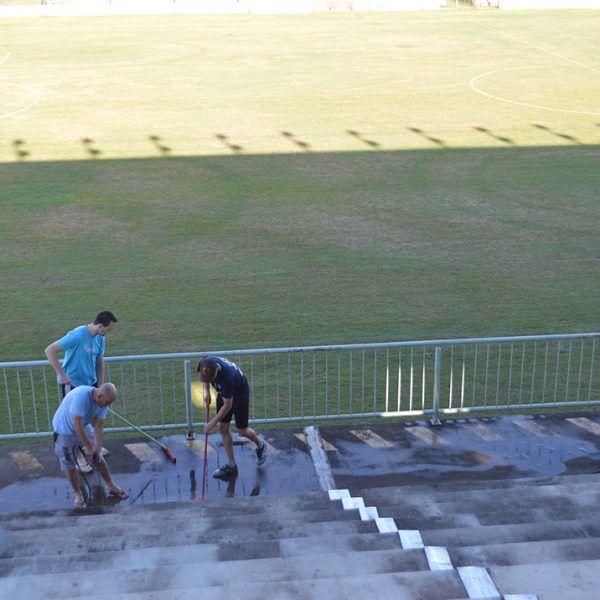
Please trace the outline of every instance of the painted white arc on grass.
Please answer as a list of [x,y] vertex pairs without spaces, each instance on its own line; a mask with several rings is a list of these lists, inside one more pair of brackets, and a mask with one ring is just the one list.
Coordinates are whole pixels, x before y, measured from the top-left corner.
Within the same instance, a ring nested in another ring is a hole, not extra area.
[[[23,90],[32,95],[33,98],[31,102],[24,107],[7,113],[0,113],[0,118],[7,118],[28,110],[40,101],[41,97],[38,91],[33,88],[16,83],[0,80],[0,87],[1,85],[16,87]],[[0,59],[0,67],[6,62],[11,55],[10,52]]]
[[566,113],[591,115],[596,116],[600,116],[600,112],[590,111],[585,111],[552,107],[543,105],[527,103],[513,100],[486,92],[476,85],[477,81],[486,77],[499,73],[520,70],[541,68],[537,66],[522,66],[518,67],[511,67],[489,71],[475,76],[470,80],[469,85],[472,90],[480,94],[495,100],[506,103],[524,107]]

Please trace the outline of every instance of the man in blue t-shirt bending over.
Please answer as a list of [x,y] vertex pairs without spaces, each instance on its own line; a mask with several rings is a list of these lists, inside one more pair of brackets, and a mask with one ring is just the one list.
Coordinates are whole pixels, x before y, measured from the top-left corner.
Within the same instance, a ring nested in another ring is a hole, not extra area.
[[[217,392],[217,413],[205,426],[206,435],[218,424],[227,456],[228,462],[213,473],[213,477],[220,478],[236,474],[238,470],[235,460],[232,437],[230,431],[230,423],[234,415],[238,435],[248,438],[255,443],[257,447],[256,452],[258,465],[262,465],[266,458],[266,446],[257,435],[255,431],[248,427],[249,417],[249,388],[247,380],[239,367],[234,363],[224,358],[215,356],[209,356],[201,360],[197,369],[200,375],[200,380],[207,385],[212,385]],[[205,403],[210,402],[210,394],[205,392]]]
[[[53,418],[55,452],[61,469],[65,474],[73,490],[74,500],[74,507],[79,508],[84,507],[84,500],[79,485],[76,470],[76,460],[75,453],[81,446],[90,461],[97,459],[98,469],[110,493],[122,499],[126,499],[129,495],[113,481],[108,465],[100,453],[104,428],[103,424],[110,405],[117,399],[117,388],[111,383],[105,383],[97,388],[92,386],[78,386],[66,394]],[[91,423],[94,427],[93,438],[90,438],[85,428]]]

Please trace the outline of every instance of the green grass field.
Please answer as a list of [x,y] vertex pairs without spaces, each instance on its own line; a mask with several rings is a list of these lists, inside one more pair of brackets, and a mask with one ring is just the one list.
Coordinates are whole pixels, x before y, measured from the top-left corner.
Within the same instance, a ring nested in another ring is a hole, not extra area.
[[598,11],[502,13],[450,11],[431,14],[318,15],[307,17],[145,17],[0,20],[0,207],[1,331],[0,360],[43,359],[43,348],[71,327],[89,321],[98,310],[109,308],[121,319],[109,342],[109,354],[149,353],[215,349],[436,338],[597,331],[600,290],[600,66],[597,53]]

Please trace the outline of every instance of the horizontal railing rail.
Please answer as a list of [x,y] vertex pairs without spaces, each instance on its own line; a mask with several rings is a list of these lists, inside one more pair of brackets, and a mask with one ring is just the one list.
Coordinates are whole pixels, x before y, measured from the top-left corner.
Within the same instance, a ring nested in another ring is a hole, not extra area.
[[[256,424],[295,424],[343,419],[400,417],[419,418],[431,417],[437,423],[441,417],[460,414],[509,412],[600,405],[600,395],[596,346],[600,333],[581,333],[529,336],[449,339],[363,344],[329,345],[106,357],[106,380],[114,382],[119,391],[118,412],[144,429],[151,430],[185,429],[189,435],[204,421],[204,410],[195,372],[196,360],[211,354],[226,356],[238,363],[247,377],[251,388],[250,420]],[[0,362],[0,383],[4,398],[0,398],[0,439],[46,437],[52,433],[52,418],[62,398],[55,375],[47,360]],[[105,430],[115,432],[130,430],[109,414]]]

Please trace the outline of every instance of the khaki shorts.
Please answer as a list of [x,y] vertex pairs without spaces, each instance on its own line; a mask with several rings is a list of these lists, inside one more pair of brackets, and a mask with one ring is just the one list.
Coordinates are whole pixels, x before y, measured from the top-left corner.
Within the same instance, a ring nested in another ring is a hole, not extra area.
[[54,450],[58,460],[61,471],[70,471],[76,469],[76,458],[75,453],[76,449],[84,445],[76,435],[66,435],[54,433]]

